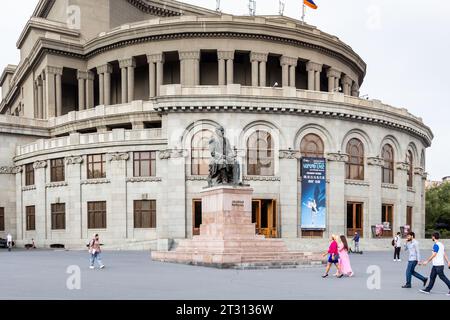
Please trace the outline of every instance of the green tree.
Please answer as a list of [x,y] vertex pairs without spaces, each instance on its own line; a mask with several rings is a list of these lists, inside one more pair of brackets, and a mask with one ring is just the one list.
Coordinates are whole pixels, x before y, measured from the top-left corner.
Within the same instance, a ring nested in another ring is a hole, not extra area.
[[436,230],[436,222],[445,222],[450,221],[450,183],[444,183],[441,185],[427,190],[426,195],[426,230]]

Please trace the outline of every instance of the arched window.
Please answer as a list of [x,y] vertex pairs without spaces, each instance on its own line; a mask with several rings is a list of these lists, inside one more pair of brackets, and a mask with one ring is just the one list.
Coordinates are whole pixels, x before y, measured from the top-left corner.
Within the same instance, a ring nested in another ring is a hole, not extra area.
[[408,171],[407,172],[407,186],[409,187],[413,187],[413,156],[412,151],[409,150],[407,154]]
[[271,134],[265,131],[258,130],[249,137],[247,144],[247,174],[249,175],[274,176],[274,163],[273,146],[273,142]]
[[359,139],[353,138],[348,142],[346,151],[349,156],[349,160],[346,164],[346,178],[353,180],[364,180],[364,148],[363,144]]
[[394,182],[394,151],[392,146],[388,144],[385,144],[382,150],[382,157],[384,161],[384,165],[382,169],[382,182],[385,183],[393,184]]
[[323,158],[324,156],[324,144],[322,140],[318,135],[314,134],[308,134],[302,139],[300,147],[300,150],[302,157],[308,157]]
[[212,132],[209,130],[203,130],[198,132],[193,136],[191,144],[191,175],[209,175],[209,160],[211,156],[209,152],[209,142],[212,136]]

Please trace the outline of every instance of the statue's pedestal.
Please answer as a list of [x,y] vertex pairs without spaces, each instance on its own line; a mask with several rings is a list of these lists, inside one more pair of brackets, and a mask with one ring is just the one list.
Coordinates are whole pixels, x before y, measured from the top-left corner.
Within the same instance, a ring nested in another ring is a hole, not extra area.
[[255,226],[252,222],[252,198],[253,190],[248,187],[221,186],[207,189],[202,192],[202,223],[199,236],[194,236],[193,239],[182,240],[176,250],[167,252],[152,252],[152,259],[157,261],[209,266],[224,268],[267,267],[284,267],[308,264],[322,264],[322,258],[317,254],[302,252],[289,252],[282,239],[267,239],[263,236],[256,235]]

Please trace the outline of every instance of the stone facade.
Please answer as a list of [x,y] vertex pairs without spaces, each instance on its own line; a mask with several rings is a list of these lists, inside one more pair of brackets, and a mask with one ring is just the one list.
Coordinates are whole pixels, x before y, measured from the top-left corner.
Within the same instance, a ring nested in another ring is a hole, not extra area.
[[[113,5],[128,13],[119,17],[106,10],[113,1],[100,1],[98,11],[104,22],[95,24],[87,14],[79,29],[68,28],[59,12],[65,12],[63,2],[41,0],[19,41],[22,59],[18,66],[8,66],[0,79],[3,93],[0,108],[0,133],[7,143],[2,145],[0,159],[0,184],[4,189],[0,198],[0,208],[5,208],[5,232],[11,232],[20,244],[35,239],[38,245],[64,244],[68,247],[81,247],[95,231],[109,244],[148,242],[153,247],[170,245],[172,239],[191,238],[194,232],[194,204],[206,184],[206,176],[197,172],[192,159],[198,150],[192,145],[197,135],[223,125],[242,165],[242,179],[254,189],[254,198],[276,201],[275,236],[291,240],[304,238],[300,225],[301,173],[302,141],[309,133],[318,136],[323,143],[323,155],[327,160],[327,225],[320,237],[325,238],[332,233],[346,234],[348,225],[347,203],[356,202],[363,204],[362,230],[364,238],[372,238],[371,227],[382,222],[381,212],[383,203],[394,206],[393,226],[395,231],[407,223],[407,207],[412,208],[412,225],[419,237],[424,235],[424,207],[425,151],[431,144],[433,133],[420,119],[401,109],[357,97],[367,68],[362,59],[346,45],[335,38],[312,27],[283,17],[237,17],[185,5],[181,12],[176,5],[162,6],[159,1],[116,1]],[[256,174],[250,170],[248,144],[254,132],[265,132],[271,135],[271,173]],[[358,180],[347,179],[346,164],[351,158],[346,151],[351,139],[358,139],[363,145],[363,178]],[[156,200],[156,222],[145,228],[135,228],[135,200]],[[89,229],[88,202],[106,201],[106,229]],[[136,152],[152,152],[155,169],[149,174],[136,173]],[[393,179],[387,183],[382,178],[385,163],[381,151],[387,143],[393,148]],[[65,229],[53,229],[51,207],[55,204],[65,204]],[[102,176],[93,178],[88,175],[90,156],[103,153]],[[54,159],[63,159],[64,173],[62,181],[52,181]],[[27,207],[35,206],[35,230],[27,230]],[[78,0],[81,10],[89,11],[89,1]],[[34,168],[34,181],[30,183],[27,169]],[[408,154],[412,155],[412,162],[405,163]]]

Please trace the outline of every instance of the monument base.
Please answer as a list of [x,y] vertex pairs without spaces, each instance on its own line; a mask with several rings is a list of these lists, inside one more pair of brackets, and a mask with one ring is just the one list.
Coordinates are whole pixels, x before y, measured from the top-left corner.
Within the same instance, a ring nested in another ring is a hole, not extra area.
[[323,260],[320,254],[309,252],[290,252],[282,239],[267,239],[263,236],[255,234],[255,225],[252,221],[252,198],[253,190],[248,187],[221,186],[205,189],[202,193],[202,223],[199,236],[195,236],[191,239],[182,240],[174,251],[158,251],[152,252],[152,260],[157,261],[225,268],[279,268],[296,267],[302,265],[321,265]]

